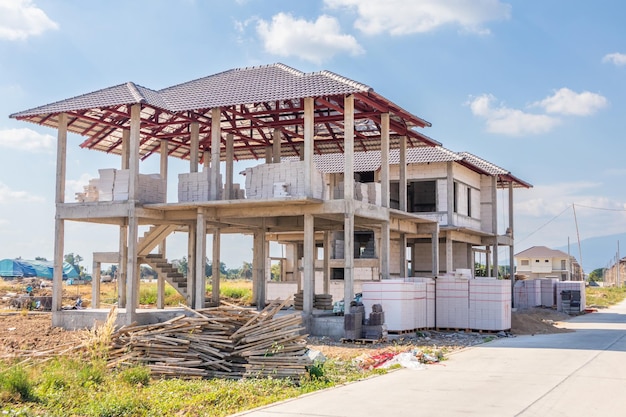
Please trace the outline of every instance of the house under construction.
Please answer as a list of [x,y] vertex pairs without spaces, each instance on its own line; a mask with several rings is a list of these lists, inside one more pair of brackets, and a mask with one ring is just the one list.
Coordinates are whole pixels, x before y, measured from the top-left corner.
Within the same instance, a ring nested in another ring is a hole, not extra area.
[[[94,254],[94,274],[101,263],[119,263],[118,275],[120,316],[125,323],[154,321],[165,310],[139,311],[139,265],[148,264],[159,273],[159,308],[163,308],[164,285],[169,284],[184,296],[192,309],[219,304],[220,236],[228,233],[253,235],[253,292],[256,305],[260,308],[280,289],[267,285],[270,240],[288,245],[281,279],[302,291],[303,316],[308,326],[314,318],[314,293],[321,292],[352,301],[360,282],[419,275],[432,277],[459,269],[473,269],[475,252],[487,253],[488,267],[497,276],[498,246],[508,247],[513,262],[513,188],[531,186],[507,171],[471,154],[451,152],[420,131],[431,124],[375,92],[371,87],[328,71],[305,73],[281,64],[263,66],[230,70],[160,90],[152,90],[130,82],[16,113],[10,117],[54,128],[58,130],[54,265],[63,265],[66,221],[102,223],[119,228],[119,252]],[[85,137],[80,147],[120,155],[120,167],[102,167],[99,178],[73,201],[65,201],[66,153],[69,132]],[[166,240],[173,231],[185,231],[188,236],[188,273],[184,277],[167,261]],[[61,310],[62,268],[55,268],[53,298],[53,325],[70,328],[88,324],[75,317],[83,312]],[[189,172],[179,174],[178,184],[167,184],[169,158],[189,159]],[[508,223],[504,233],[499,233],[497,189],[508,191]],[[208,235],[212,236],[212,300],[205,300],[205,265]],[[259,165],[245,169],[245,185],[235,183],[235,162],[261,159]],[[155,154],[160,156],[160,173],[140,174],[139,163]],[[99,308],[99,280],[93,279],[92,310]],[[167,188],[178,187],[178,202],[167,201]],[[139,234],[140,227],[149,227],[144,236]]]

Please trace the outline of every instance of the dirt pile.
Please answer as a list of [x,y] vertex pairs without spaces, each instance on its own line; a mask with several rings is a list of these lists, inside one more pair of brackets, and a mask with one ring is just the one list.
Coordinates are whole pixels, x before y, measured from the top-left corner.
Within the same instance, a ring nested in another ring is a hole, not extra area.
[[512,313],[512,324],[511,333],[514,335],[523,335],[546,334],[569,332],[574,330],[557,327],[559,322],[567,321],[571,316],[552,309],[546,308],[532,308],[517,311]]

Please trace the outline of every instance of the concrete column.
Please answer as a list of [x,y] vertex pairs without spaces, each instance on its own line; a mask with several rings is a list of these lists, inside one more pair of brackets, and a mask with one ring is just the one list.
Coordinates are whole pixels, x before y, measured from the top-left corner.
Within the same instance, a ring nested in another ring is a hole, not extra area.
[[129,168],[129,163],[130,155],[129,151],[130,135],[130,129],[122,129],[122,139],[121,162],[121,169],[125,170]]
[[[61,311],[62,307],[62,289],[63,277],[64,247],[64,220],[60,219],[57,213],[55,217],[55,235],[53,280],[52,307],[53,312]],[[68,121],[66,113],[61,113],[58,117],[57,148],[56,171],[56,183],[55,202],[58,210],[58,205],[64,203],[65,199],[66,166],[67,154],[67,127]]]
[[389,263],[390,255],[390,226],[389,222],[383,222],[381,226],[380,252],[378,254],[380,262],[380,279],[386,279],[390,278],[390,267]]
[[100,284],[101,274],[100,270],[101,268],[101,263],[94,260],[92,264],[92,293],[91,308],[100,308]]
[[221,108],[213,108],[211,114],[211,176],[210,199],[214,201],[218,199],[221,186],[220,177],[220,164],[221,130]]
[[[161,140],[160,147],[160,175],[163,180],[165,180],[165,192],[167,196],[168,160],[169,150],[169,142],[166,140]],[[165,306],[165,279],[162,274],[158,274],[157,279],[157,301],[156,305],[157,309],[163,309]],[[167,258],[166,253],[166,241],[165,239],[159,244],[158,253],[165,259]]]
[[389,113],[383,113],[381,116],[381,195],[382,193],[381,200],[382,207],[390,208],[390,197],[389,193],[390,189],[389,180],[390,176],[389,171]]
[[453,273],[454,269],[453,258],[453,242],[449,233],[446,236],[446,273]]
[[139,269],[139,265],[137,260],[138,252],[138,233],[139,221],[136,212],[136,203],[138,199],[139,161],[140,134],[141,122],[140,116],[141,110],[141,104],[133,104],[131,108],[129,152],[129,179],[128,224],[128,246],[126,264],[127,281],[126,296],[126,324],[130,324],[134,322],[136,318],[136,312],[139,302],[139,288],[140,278],[138,273]]
[[305,322],[308,323],[307,318],[312,315],[314,295],[315,290],[314,287],[315,276],[314,263],[315,240],[314,231],[314,218],[312,214],[304,214],[304,236],[303,271],[303,313],[305,317]]
[[199,309],[204,308],[205,300],[206,276],[206,271],[205,267],[206,263],[206,253],[207,249],[206,244],[206,219],[204,211],[202,208],[198,208],[196,220],[196,242],[195,275],[196,279],[195,286],[193,290],[194,294],[192,297],[194,301],[194,308]]
[[190,172],[194,173],[198,172],[199,154],[199,122],[191,122],[190,125]]
[[407,241],[406,234],[402,233],[400,235],[400,278],[404,278],[408,277],[407,268],[407,259],[406,255]]
[[273,153],[273,162],[276,163],[280,163],[281,161],[281,135],[282,137],[280,130],[274,128],[272,142],[273,150],[272,155]]
[[407,206],[408,202],[407,195],[407,165],[406,160],[407,140],[406,136],[400,136],[399,163],[399,210],[404,211],[408,211]]
[[497,177],[492,175],[491,180],[491,185],[492,191],[491,195],[492,205],[492,229],[493,235],[495,240],[493,250],[493,264],[494,272],[492,276],[497,277],[498,275],[499,262],[498,245],[498,214],[497,191]]
[[196,238],[197,230],[197,226],[195,222],[188,227],[188,248],[187,271],[187,305],[191,307],[195,307],[194,291],[196,283],[196,246],[197,242]]
[[347,313],[349,310],[349,305],[354,297],[354,221],[353,200],[349,200],[346,205],[348,209],[345,213],[344,218],[344,300]]
[[345,174],[344,179],[344,199],[345,203],[344,218],[344,299],[346,311],[349,311],[349,305],[354,297],[354,190],[354,95],[349,95],[344,97],[344,155],[345,161],[344,170]]
[[[508,193],[509,215],[510,242],[509,251],[509,266],[511,285],[511,289],[512,301],[513,299],[513,293],[515,282],[515,276],[514,253],[514,221],[513,198],[513,182],[509,182]],[[513,300],[512,305],[513,307]]]
[[305,194],[308,198],[313,196],[312,178],[314,170],[313,156],[314,148],[314,98],[308,97],[304,99],[304,172]]
[[119,253],[118,274],[117,278],[118,296],[118,306],[121,308],[125,308],[127,303],[126,294],[127,273],[128,245],[128,222],[120,227],[119,242]]
[[266,258],[265,249],[265,229],[255,231],[253,239],[254,253],[253,266],[254,270],[253,279],[253,297],[256,301],[257,309],[261,310],[265,307],[266,299],[265,289],[266,283],[265,262]]
[[212,253],[212,297],[211,301],[214,306],[219,306],[220,300],[220,259],[221,251],[220,242],[221,234],[219,228],[215,228],[213,232]]
[[266,146],[265,149],[265,163],[268,164],[272,164],[274,160],[273,155],[273,147],[271,146]]
[[331,232],[325,231],[323,234],[323,271],[324,280],[323,285],[323,294],[330,294],[330,285],[331,271],[330,267],[331,245]]
[[438,222],[435,226],[435,230],[433,231],[431,236],[432,242],[432,273],[435,278],[439,275],[439,268],[440,270],[439,263],[439,225]]
[[447,219],[447,225],[454,225],[454,218],[455,214],[454,209],[455,202],[454,187],[453,166],[453,162],[447,162],[447,175],[446,179],[447,183]]
[[226,164],[225,168],[224,199],[231,199],[235,198],[233,191],[234,175],[234,138],[232,133],[228,133],[226,136]]

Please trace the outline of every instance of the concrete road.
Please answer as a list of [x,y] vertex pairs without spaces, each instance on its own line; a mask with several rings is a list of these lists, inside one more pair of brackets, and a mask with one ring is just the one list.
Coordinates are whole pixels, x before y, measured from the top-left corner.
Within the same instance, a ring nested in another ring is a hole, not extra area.
[[576,417],[621,417],[626,416],[626,301],[619,305],[606,310],[574,318],[564,326],[577,330],[570,333],[503,338],[456,353],[442,364],[429,366],[427,370],[398,370],[385,375],[340,387],[310,394],[299,398],[243,413],[237,416],[258,417],[342,417],[467,416]]

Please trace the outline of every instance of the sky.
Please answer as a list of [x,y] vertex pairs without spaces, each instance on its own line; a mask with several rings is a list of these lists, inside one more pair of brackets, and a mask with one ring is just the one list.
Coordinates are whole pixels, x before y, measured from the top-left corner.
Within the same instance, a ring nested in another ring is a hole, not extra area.
[[[0,258],[54,257],[54,203],[56,163],[56,130],[8,118],[12,113],[130,81],[155,90],[230,69],[280,62],[305,72],[328,70],[366,84],[412,113],[433,124],[422,132],[455,152],[467,151],[482,157],[534,185],[514,192],[516,253],[534,245],[562,248],[567,242],[612,235],[626,237],[625,155],[624,124],[626,109],[626,3],[620,0],[587,1],[577,0],[526,1],[484,0],[219,0],[92,0],[0,0]],[[98,177],[98,168],[119,168],[119,157],[78,148],[84,137],[69,135],[66,202],[72,201],[89,179]],[[92,251],[117,251],[117,227],[66,221],[65,253],[79,254],[90,272]],[[231,269],[252,258],[251,238],[224,235],[221,259]],[[169,259],[184,257],[186,237],[176,235],[167,241]],[[170,160],[170,184],[175,184],[177,173],[188,171],[188,162]],[[141,173],[158,173],[158,154],[141,164]],[[169,186],[168,201],[176,201],[176,186]],[[586,271],[603,265],[583,265]]]

